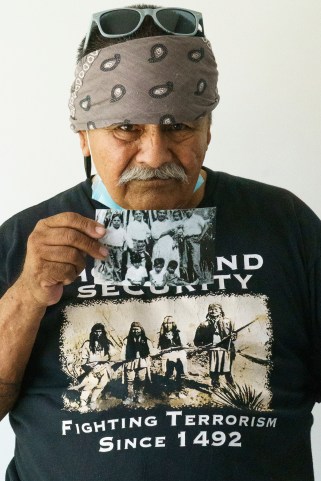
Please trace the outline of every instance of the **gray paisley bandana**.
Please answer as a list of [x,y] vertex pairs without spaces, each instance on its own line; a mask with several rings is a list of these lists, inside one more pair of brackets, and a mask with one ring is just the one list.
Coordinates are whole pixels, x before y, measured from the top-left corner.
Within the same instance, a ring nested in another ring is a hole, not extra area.
[[104,127],[115,124],[170,124],[197,120],[213,110],[219,102],[217,87],[218,72],[216,62],[209,41],[203,37],[158,36],[127,41],[92,52],[83,58],[77,65],[69,103],[71,126],[74,131],[87,130]]

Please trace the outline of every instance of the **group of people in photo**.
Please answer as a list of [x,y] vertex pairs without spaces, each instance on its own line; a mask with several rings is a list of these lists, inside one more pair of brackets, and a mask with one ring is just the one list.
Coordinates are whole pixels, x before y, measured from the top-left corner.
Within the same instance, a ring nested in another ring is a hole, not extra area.
[[213,389],[219,388],[221,380],[230,384],[234,383],[231,370],[235,352],[234,347],[234,342],[236,338],[233,323],[226,317],[220,304],[210,304],[205,320],[198,325],[194,334],[193,342],[186,343],[184,332],[179,329],[174,317],[168,314],[164,317],[158,333],[157,343],[152,342],[140,321],[131,322],[128,335],[119,342],[112,337],[102,322],[93,325],[89,337],[82,345],[78,365],[73,366],[73,370],[77,373],[69,390],[79,391],[80,410],[85,411],[97,408],[97,402],[110,381],[119,378],[116,373],[121,369],[122,384],[126,387],[123,404],[128,405],[144,403],[146,385],[152,381],[152,370],[157,379],[161,381],[163,393],[170,398],[177,398],[184,399],[187,395],[182,382],[188,373],[188,363],[187,353],[207,352],[211,384]]
[[140,210],[126,211],[97,210],[97,220],[105,225],[107,231],[102,242],[108,250],[108,255],[105,260],[97,261],[95,271],[95,282],[100,283],[107,283],[138,286],[149,285],[159,288],[168,285],[172,286],[203,283],[210,282],[213,276],[213,269],[215,226],[215,209],[200,209],[144,211]]

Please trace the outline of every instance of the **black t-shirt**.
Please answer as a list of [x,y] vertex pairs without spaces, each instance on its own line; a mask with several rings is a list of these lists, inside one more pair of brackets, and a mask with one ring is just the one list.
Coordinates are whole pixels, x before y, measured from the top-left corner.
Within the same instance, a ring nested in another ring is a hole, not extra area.
[[[15,456],[8,469],[6,481],[161,481],[168,479],[183,481],[313,481],[310,439],[311,411],[320,390],[321,282],[321,224],[313,212],[297,198],[286,190],[208,170],[205,196],[199,208],[212,208],[216,215],[210,228],[216,243],[210,258],[200,257],[197,235],[186,236],[186,253],[192,266],[203,260],[210,261],[214,271],[212,283],[180,283],[166,287],[109,285],[95,284],[93,274],[94,260],[89,260],[85,270],[74,283],[66,287],[61,301],[46,310],[26,371],[19,400],[10,414],[10,420],[17,438]],[[96,210],[105,207],[91,199],[91,181],[86,181],[46,202],[21,212],[2,225],[0,232],[0,295],[18,278],[24,258],[27,238],[39,219],[69,210],[94,219]],[[166,315],[174,318],[185,348],[157,356],[160,328]],[[126,362],[126,349],[134,349],[130,335],[132,321],[141,327],[140,338],[148,355]],[[202,349],[193,343],[200,324],[204,332],[212,332],[213,342]],[[95,337],[97,329],[108,339],[104,344]],[[212,308],[220,312],[212,323]]]

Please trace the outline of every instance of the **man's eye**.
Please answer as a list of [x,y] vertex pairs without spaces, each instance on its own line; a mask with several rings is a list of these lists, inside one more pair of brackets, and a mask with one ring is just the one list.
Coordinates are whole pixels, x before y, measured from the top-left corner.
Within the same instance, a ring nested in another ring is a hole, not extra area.
[[166,131],[172,131],[176,132],[186,130],[190,128],[185,124],[181,123],[175,123],[177,124],[172,124],[166,125],[164,126]]
[[135,126],[131,124],[123,124],[118,126],[118,129],[125,132],[130,132],[134,131],[134,128]]
[[117,126],[113,131],[116,138],[118,138],[122,140],[133,140],[140,136],[141,132],[141,128],[139,125],[133,124],[129,124],[125,123],[127,124],[122,124]]

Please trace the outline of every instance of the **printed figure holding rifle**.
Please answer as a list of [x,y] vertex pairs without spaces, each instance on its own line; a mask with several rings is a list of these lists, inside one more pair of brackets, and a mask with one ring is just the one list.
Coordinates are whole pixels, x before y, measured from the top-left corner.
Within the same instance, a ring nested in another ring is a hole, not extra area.
[[171,386],[175,387],[175,392],[170,393],[170,397],[175,396],[177,391],[177,396],[180,397],[186,396],[181,392],[182,384],[182,377],[187,373],[187,360],[186,353],[182,339],[181,333],[172,317],[172,316],[167,315],[163,321],[160,329],[158,346],[162,353],[162,369],[165,375],[166,388],[170,389]]
[[128,336],[125,338],[122,350],[121,357],[124,362],[123,365],[123,381],[127,386],[127,396],[123,404],[131,404],[135,402],[140,403],[144,402],[144,388],[147,380],[150,380],[150,355],[153,351],[153,347],[151,341],[147,337],[143,328],[139,322],[132,322]]
[[210,304],[208,307],[208,313],[204,322],[199,325],[196,331],[194,339],[194,343],[196,347],[209,346],[209,358],[210,364],[209,368],[213,389],[220,387],[220,379],[223,375],[227,383],[234,384],[232,373],[232,364],[235,358],[235,351],[234,342],[236,339],[236,335],[232,321],[226,318],[221,305],[219,304]]
[[80,410],[84,412],[97,407],[96,404],[104,389],[112,378],[112,372],[109,362],[115,351],[111,342],[108,338],[104,325],[98,322],[92,327],[89,339],[84,342],[81,352],[81,365],[82,373],[78,378],[79,384],[68,389],[81,391],[80,398]]

